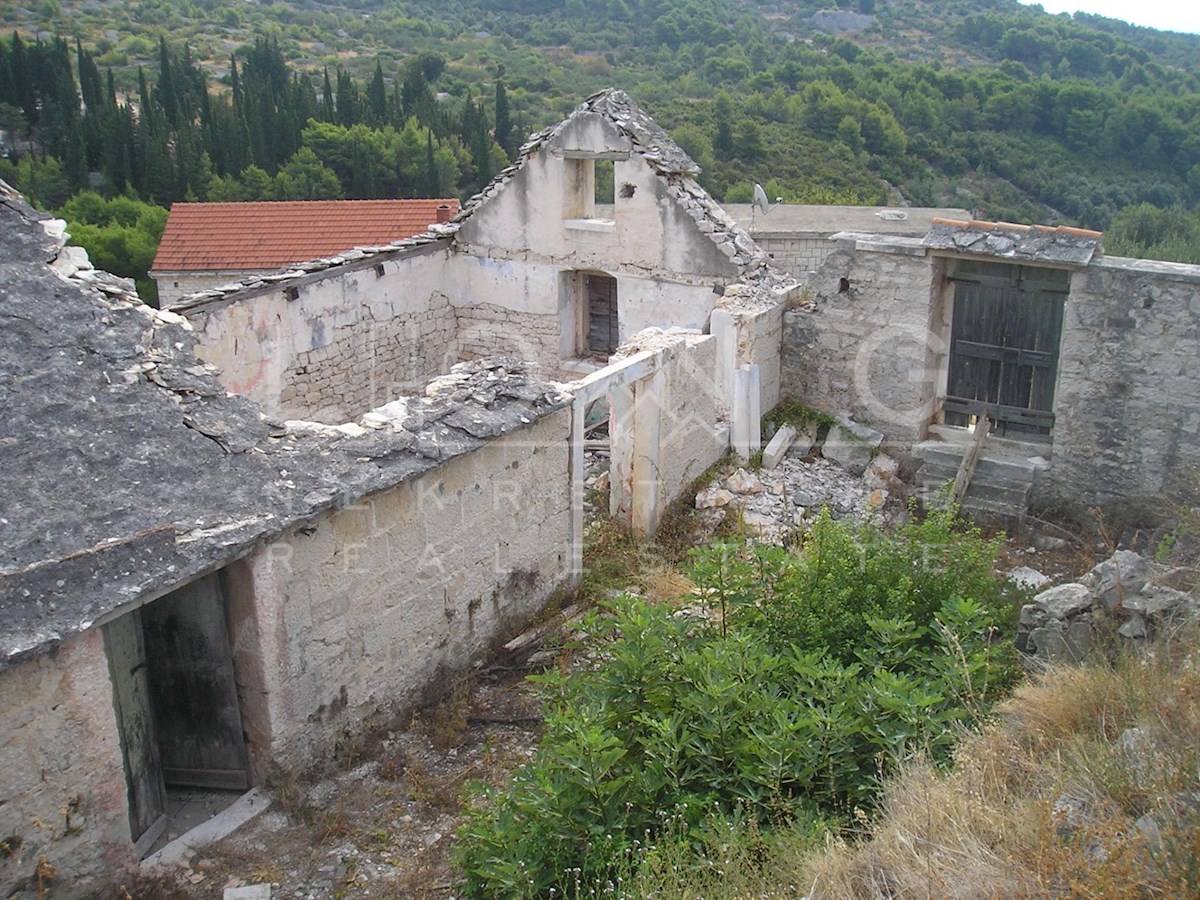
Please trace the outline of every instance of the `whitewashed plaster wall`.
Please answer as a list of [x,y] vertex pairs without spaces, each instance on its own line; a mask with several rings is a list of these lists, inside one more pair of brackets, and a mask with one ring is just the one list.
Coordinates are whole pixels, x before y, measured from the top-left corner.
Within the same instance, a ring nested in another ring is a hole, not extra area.
[[0,673],[0,789],[0,839],[6,846],[0,853],[0,891],[4,895],[37,896],[35,871],[41,858],[58,875],[48,879],[46,896],[88,896],[108,885],[108,877],[135,864],[120,743],[113,702],[113,693],[101,631],[93,629],[65,642],[60,648]]
[[412,251],[355,267],[341,266],[273,288],[253,290],[177,309],[191,320],[198,337],[197,355],[220,368],[222,383],[229,391],[251,397],[276,416],[338,423],[419,387],[458,360],[457,325],[449,296],[454,280],[450,254],[443,248]]
[[[475,269],[464,268],[452,303],[461,310],[486,304],[525,316],[543,316],[542,320],[520,319],[504,336],[514,345],[532,341],[547,354],[557,334],[559,359],[575,356],[574,335],[576,294],[569,276],[576,271],[603,273],[617,278],[620,333],[622,341],[648,326],[676,326],[705,329],[718,296],[712,287],[737,279],[736,268],[667,192],[664,180],[608,120],[597,114],[580,114],[526,161],[508,182],[462,223],[454,242],[457,251],[475,259]],[[587,164],[597,158],[613,159],[615,188],[611,219],[600,218],[587,206],[584,179]]]
[[[328,763],[341,733],[355,734],[404,712],[438,689],[439,678],[466,668],[481,651],[540,611],[549,595],[568,580],[570,512],[568,449],[570,409],[562,409],[439,466],[414,480],[366,498],[256,552],[241,571],[253,586],[241,588],[237,632],[254,635],[255,651],[238,659],[244,697],[255,698],[254,737],[272,756],[300,768]],[[253,594],[253,616],[248,615],[245,597]]]

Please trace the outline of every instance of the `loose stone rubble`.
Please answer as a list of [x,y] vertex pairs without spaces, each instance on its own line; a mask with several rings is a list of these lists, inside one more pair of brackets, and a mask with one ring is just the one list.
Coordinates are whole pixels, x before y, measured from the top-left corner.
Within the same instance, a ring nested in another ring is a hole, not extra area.
[[1112,557],[1099,564],[1078,581],[1049,588],[1038,594],[1032,603],[1022,608],[1016,640],[1016,648],[1042,662],[1082,661],[1096,644],[1098,627],[1104,619],[1117,623],[1117,634],[1136,643],[1145,641],[1165,629],[1195,618],[1200,612],[1200,598],[1155,582],[1156,573],[1151,563],[1133,551],[1118,550]]
[[882,522],[894,521],[905,512],[900,497],[895,461],[884,455],[877,456],[861,477],[857,477],[830,460],[791,452],[782,458],[774,469],[749,470],[740,468],[710,484],[697,494],[694,507],[705,512],[709,526],[714,528],[734,510],[741,518],[740,525],[748,536],[764,543],[783,544],[797,533],[806,530],[825,509],[835,519],[862,523],[874,520]]

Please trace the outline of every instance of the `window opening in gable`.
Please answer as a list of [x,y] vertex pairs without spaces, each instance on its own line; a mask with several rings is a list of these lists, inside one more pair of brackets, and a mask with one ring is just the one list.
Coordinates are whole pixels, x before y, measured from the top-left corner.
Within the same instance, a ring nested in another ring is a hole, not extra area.
[[594,206],[612,206],[615,201],[615,164],[613,160],[603,159],[594,160],[593,175],[593,188]]

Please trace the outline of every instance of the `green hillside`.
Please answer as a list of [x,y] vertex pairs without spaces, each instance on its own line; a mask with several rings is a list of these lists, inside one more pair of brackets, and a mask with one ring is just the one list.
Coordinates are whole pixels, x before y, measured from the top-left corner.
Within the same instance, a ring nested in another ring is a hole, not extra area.
[[[705,169],[702,181],[719,199],[746,199],[753,180],[790,201],[961,205],[989,218],[1078,224],[1131,235],[1118,249],[1152,252],[1166,232],[1175,235],[1171,256],[1200,259],[1195,210],[1200,198],[1200,37],[1159,32],[1093,16],[1053,16],[1013,1],[856,0],[828,8],[801,0],[442,0],[248,3],[225,0],[46,0],[34,7],[0,9],[0,23],[15,30],[0,55],[0,126],[32,137],[62,165],[62,179],[26,171],[25,187],[52,205],[86,184],[88,171],[99,171],[102,192],[128,189],[153,202],[268,196],[405,196],[473,192],[514,152],[523,135],[556,119],[598,87],[621,86],[647,107]],[[56,80],[38,106],[14,93],[17,57],[41,57]],[[69,65],[86,100],[91,81],[102,88],[85,112],[52,113],[76,89],[60,80]],[[152,114],[101,123],[102,106],[140,110],[144,99]],[[116,134],[129,149],[130,163],[104,162]]]

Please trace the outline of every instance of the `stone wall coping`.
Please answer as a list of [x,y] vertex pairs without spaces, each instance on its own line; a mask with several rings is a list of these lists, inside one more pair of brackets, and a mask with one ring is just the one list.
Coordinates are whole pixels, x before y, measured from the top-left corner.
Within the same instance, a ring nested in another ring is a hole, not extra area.
[[1094,258],[1089,267],[1114,271],[1123,271],[1140,274],[1147,274],[1171,280],[1200,285],[1200,265],[1103,255]]

